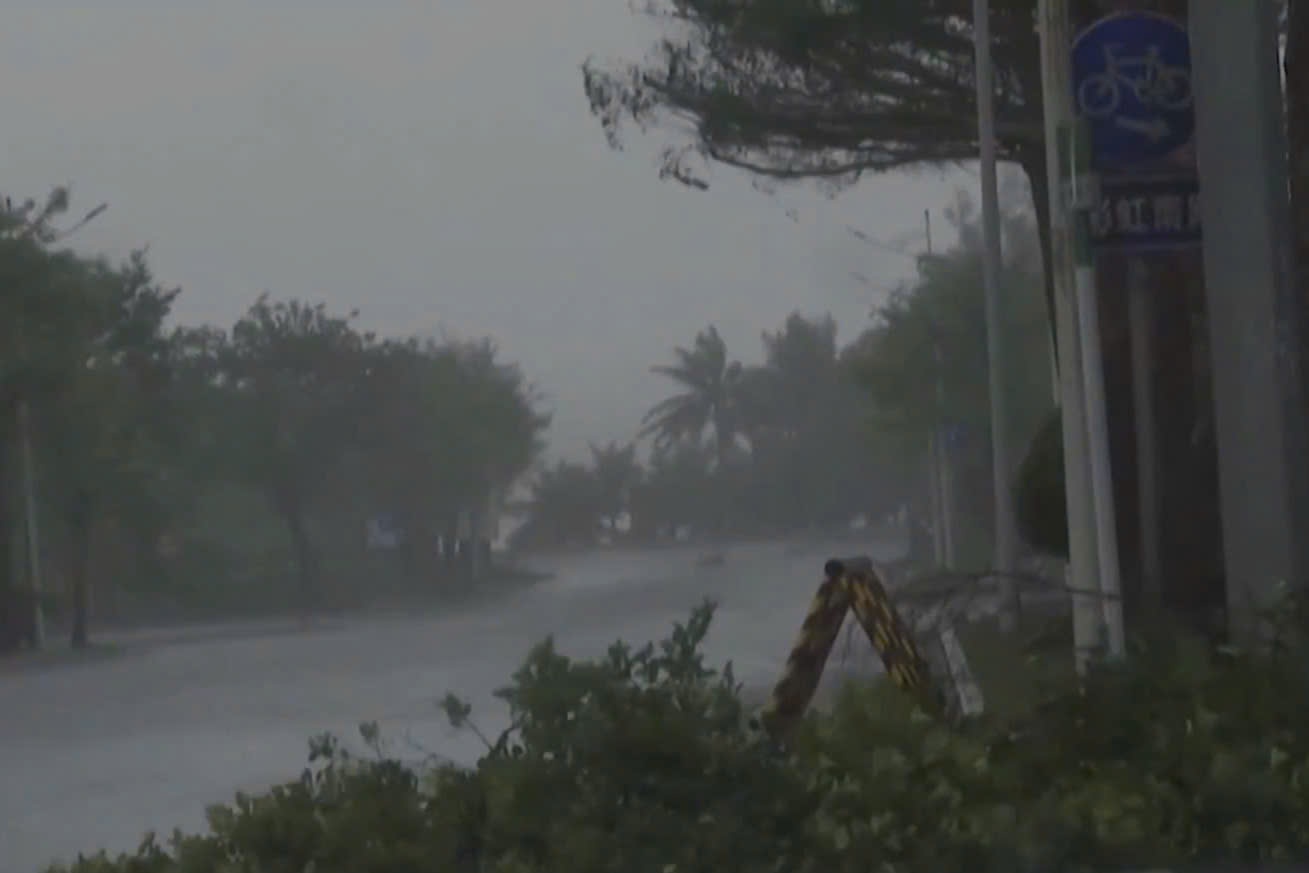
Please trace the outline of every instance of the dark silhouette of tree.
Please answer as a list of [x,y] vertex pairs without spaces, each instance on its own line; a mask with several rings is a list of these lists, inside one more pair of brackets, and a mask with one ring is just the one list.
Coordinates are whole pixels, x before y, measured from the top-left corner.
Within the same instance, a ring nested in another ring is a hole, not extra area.
[[[849,0],[833,3],[810,0],[653,0],[641,10],[668,23],[666,34],[643,61],[583,65],[584,89],[611,145],[620,146],[626,121],[643,130],[668,123],[691,137],[665,148],[661,174],[699,188],[707,187],[706,166],[715,163],[746,170],[762,181],[817,180],[836,186],[851,184],[866,172],[884,172],[916,165],[940,165],[974,159],[978,151],[970,1],[966,0]],[[1046,178],[1039,40],[1034,26],[1036,0],[991,0],[991,26],[999,157],[1022,167],[1030,183],[1044,251],[1048,251],[1048,182]]]
[[232,418],[224,432],[230,443],[226,456],[233,474],[259,488],[285,526],[294,556],[303,607],[310,608],[320,595],[320,560],[309,526],[311,510],[324,485],[336,474],[354,439],[353,421],[359,412],[367,339],[350,325],[355,314],[334,316],[321,305],[297,301],[273,302],[265,294],[237,321],[217,349],[213,365],[230,392]]
[[643,471],[637,458],[635,445],[630,443],[625,445],[612,442],[605,446],[590,445],[593,474],[596,480],[599,510],[602,521],[611,531],[616,530],[619,516],[630,511],[633,491],[640,486],[643,475]]
[[663,447],[686,439],[699,440],[708,429],[712,429],[718,467],[723,470],[729,465],[741,424],[737,402],[737,390],[742,379],[743,369],[739,362],[729,360],[725,343],[714,326],[710,326],[697,335],[691,348],[674,349],[675,364],[651,367],[652,371],[670,379],[684,390],[656,404],[644,417],[641,436],[653,436],[657,447]]
[[83,261],[77,286],[84,297],[61,337],[67,348],[66,367],[57,387],[34,396],[33,418],[37,439],[41,491],[61,522],[67,543],[72,647],[81,649],[89,643],[90,568],[92,535],[96,524],[109,514],[128,519],[142,511],[158,481],[157,446],[164,425],[159,400],[167,386],[167,347],[162,325],[178,292],[158,287],[140,251],[119,268],[95,261]]
[[515,545],[521,547],[551,547],[593,546],[601,513],[601,494],[598,481],[592,470],[581,464],[562,461],[541,471],[531,484],[530,518],[514,536]]

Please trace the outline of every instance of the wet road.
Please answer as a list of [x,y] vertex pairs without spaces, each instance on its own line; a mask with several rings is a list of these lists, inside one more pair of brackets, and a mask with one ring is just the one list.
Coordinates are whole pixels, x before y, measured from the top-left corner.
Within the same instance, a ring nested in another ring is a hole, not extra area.
[[721,602],[706,650],[715,664],[730,658],[746,685],[766,686],[776,678],[830,548],[771,545],[732,548],[723,567],[697,568],[695,550],[601,554],[558,560],[554,578],[519,593],[442,614],[362,617],[311,630],[232,634],[127,643],[123,653],[102,661],[8,670],[0,673],[0,873],[34,871],[53,858],[101,848],[130,849],[145,831],[200,827],[206,805],[297,775],[305,760],[307,737],[326,730],[353,737],[360,721],[377,720],[388,737],[412,737],[423,749],[459,760],[472,760],[481,748],[475,737],[450,732],[435,704],[449,690],[472,702],[478,723],[488,732],[502,728],[505,716],[490,694],[505,683],[530,646],[552,632],[566,654],[597,655],[617,638],[637,643],[660,638],[706,595]]

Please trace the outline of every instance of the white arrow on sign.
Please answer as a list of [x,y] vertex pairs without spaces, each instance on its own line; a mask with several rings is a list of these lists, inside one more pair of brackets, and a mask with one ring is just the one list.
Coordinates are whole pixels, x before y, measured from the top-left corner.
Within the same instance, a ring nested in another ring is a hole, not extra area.
[[1148,120],[1140,120],[1119,116],[1114,119],[1115,126],[1141,134],[1153,142],[1159,142],[1166,138],[1171,132],[1168,123],[1162,118],[1156,118]]

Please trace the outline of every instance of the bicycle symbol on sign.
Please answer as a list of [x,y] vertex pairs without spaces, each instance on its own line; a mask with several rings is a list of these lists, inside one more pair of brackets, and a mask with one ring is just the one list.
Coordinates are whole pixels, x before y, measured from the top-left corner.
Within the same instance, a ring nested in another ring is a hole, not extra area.
[[[1124,55],[1121,45],[1111,44],[1104,47],[1104,71],[1087,76],[1077,90],[1077,104],[1082,115],[1093,120],[1104,120],[1118,113],[1125,91],[1130,92],[1141,108],[1175,112],[1187,109],[1193,101],[1189,72],[1185,67],[1166,64],[1161,57],[1159,47],[1152,44],[1142,55]],[[1164,126],[1159,138],[1166,135],[1166,125],[1160,120],[1154,124]]]

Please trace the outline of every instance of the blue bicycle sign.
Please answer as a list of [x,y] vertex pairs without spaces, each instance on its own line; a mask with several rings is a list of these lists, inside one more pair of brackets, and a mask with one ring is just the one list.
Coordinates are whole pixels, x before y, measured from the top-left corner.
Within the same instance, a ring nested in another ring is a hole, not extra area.
[[1131,56],[1124,54],[1122,45],[1108,44],[1103,47],[1104,71],[1085,77],[1078,89],[1077,100],[1079,111],[1090,119],[1102,119],[1112,117],[1119,111],[1125,91],[1143,108],[1157,108],[1166,112],[1176,112],[1189,108],[1193,103],[1189,72],[1185,67],[1168,65],[1162,61],[1159,46],[1151,46],[1141,55]]
[[1191,141],[1194,133],[1193,94],[1191,86],[1189,40],[1185,28],[1172,19],[1152,13],[1133,12],[1109,16],[1093,24],[1073,42],[1072,59],[1075,108],[1090,125],[1092,156],[1097,169],[1120,169],[1165,158]]

